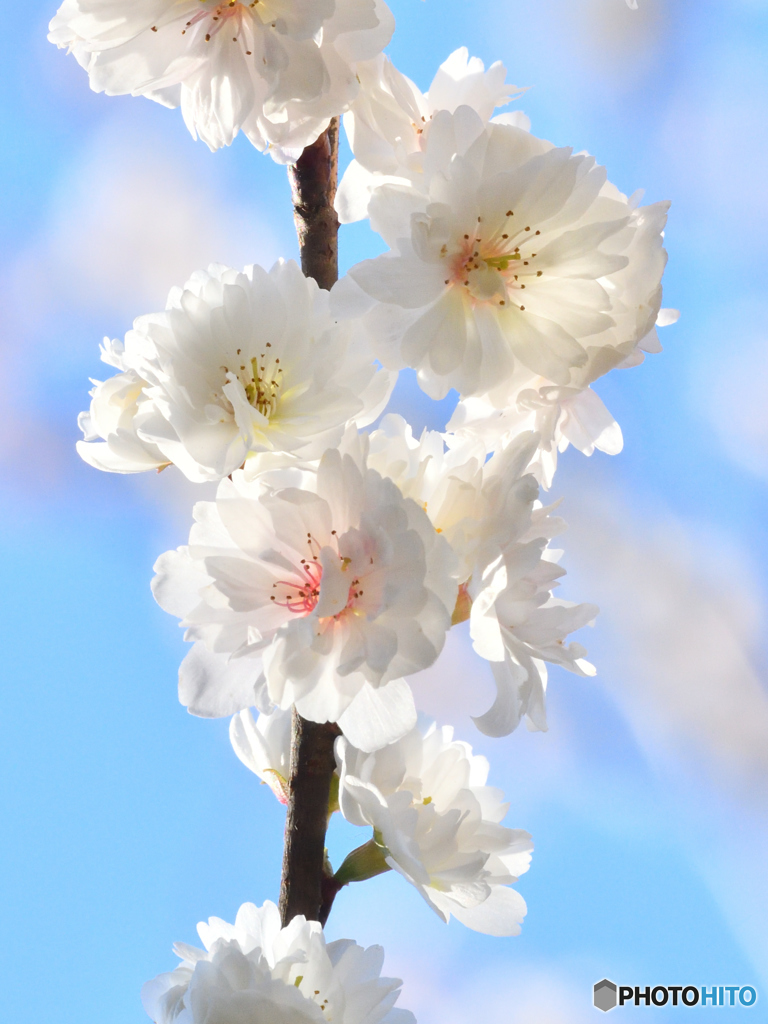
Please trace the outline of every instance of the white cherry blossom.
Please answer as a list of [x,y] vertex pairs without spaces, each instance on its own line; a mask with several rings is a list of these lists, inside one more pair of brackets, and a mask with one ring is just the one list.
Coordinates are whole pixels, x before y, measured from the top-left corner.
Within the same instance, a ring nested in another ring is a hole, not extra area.
[[472,929],[494,935],[517,935],[526,910],[525,901],[510,885],[528,869],[532,847],[528,832],[506,828],[501,824],[508,808],[500,791],[486,785],[489,763],[467,744],[453,739],[453,729],[422,718],[417,726],[396,743],[369,755],[356,750],[342,736],[337,742],[337,757],[340,767],[339,805],[343,814],[352,824],[371,826],[388,865],[413,884],[429,905],[447,922],[452,915]]
[[240,761],[270,787],[280,803],[287,805],[289,792],[292,721],[292,710],[275,708],[268,713],[259,714],[256,720],[247,708],[232,716],[229,732],[231,744]]
[[[552,591],[565,571],[555,563],[557,555],[547,548],[545,538],[517,542],[508,546],[498,561],[490,566],[473,600],[470,615],[470,631],[475,652],[490,662],[498,694],[491,709],[473,720],[482,733],[492,736],[508,735],[526,717],[529,729],[545,731],[547,727],[545,697],[547,678],[546,663],[556,664],[578,675],[593,676],[595,668],[585,660],[586,650],[576,640],[566,644],[565,639],[570,633],[592,622],[599,608],[589,603],[577,604],[553,597]],[[536,533],[535,512],[530,533]]]
[[637,347],[657,348],[654,329],[661,301],[661,278],[666,260],[662,245],[667,203],[639,207],[605,180],[605,173],[588,154],[572,154],[511,125],[486,124],[466,105],[452,114],[441,112],[434,117],[424,153],[425,172],[421,185],[383,184],[374,190],[369,210],[373,227],[381,233],[393,251],[351,268],[349,281],[336,292],[340,313],[370,309],[367,320],[376,353],[386,367],[415,367],[421,387],[432,397],[441,398],[453,387],[464,397],[485,395],[496,408],[507,408],[521,389],[549,386],[583,388],[615,366],[636,358]]
[[[342,223],[354,222],[366,217],[372,189],[387,181],[417,181],[423,173],[424,150],[433,117],[440,109],[452,112],[464,105],[471,107],[484,122],[490,121],[496,108],[508,103],[524,91],[505,82],[506,68],[498,61],[486,71],[482,61],[475,57],[469,58],[467,49],[463,47],[451,54],[438,70],[428,91],[425,95],[383,55],[357,66],[362,90],[344,117],[345,130],[355,158],[345,171],[336,196],[336,206]],[[530,123],[522,112],[514,111],[499,117],[524,129]]]
[[276,905],[266,902],[261,908],[249,903],[241,905],[233,925],[214,917],[197,925],[204,950],[180,942],[173,947],[181,962],[177,968],[143,985],[142,1001],[147,1014],[157,1024],[277,1024],[322,1024],[327,1021],[337,1024],[416,1024],[412,1013],[394,1007],[402,983],[397,979],[380,977],[384,955],[381,946],[372,946],[366,949],[347,939],[327,943],[320,924],[298,915],[283,929]]
[[261,151],[268,150],[278,162],[291,162],[326,129],[330,119],[346,110],[359,90],[355,63],[374,58],[389,42],[395,23],[384,0],[65,0],[50,25],[50,41],[69,50],[88,73],[92,89],[112,95],[143,95],[170,107],[180,107],[189,131],[214,150],[230,144],[240,129]]
[[[511,733],[525,716],[529,729],[547,730],[545,695],[547,679],[546,663],[556,664],[579,675],[595,675],[595,668],[585,660],[586,651],[578,642],[565,643],[568,634],[594,621],[599,609],[594,604],[568,602],[552,596],[566,570],[557,565],[561,552],[549,548],[549,540],[566,530],[566,524],[538,501],[538,487],[531,473],[521,477],[500,472],[490,475],[490,499],[485,516],[494,527],[485,526],[493,543],[485,545],[481,573],[476,573],[466,588],[469,601],[470,632],[475,652],[490,662],[498,694],[491,708],[473,721],[486,735],[501,736]],[[490,458],[488,466],[504,466],[510,450],[513,454],[521,447],[519,438]]]
[[117,369],[118,373],[104,382],[93,380],[92,400],[89,411],[79,414],[78,424],[86,440],[77,443],[77,449],[86,462],[98,469],[111,472],[132,473],[160,469],[168,465],[168,460],[154,443],[142,439],[137,432],[145,413],[153,414],[152,404],[145,392],[148,382],[127,364],[124,344],[106,337],[101,347],[101,361]]
[[216,502],[198,502],[189,546],[160,556],[153,586],[156,599],[167,611],[179,616],[193,647],[180,669],[180,700],[195,714],[210,717],[228,715],[252,705],[266,712],[272,703],[288,709],[293,703],[304,717],[317,722],[336,721],[357,746],[371,750],[395,739],[415,722],[414,698],[402,677],[432,665],[442,648],[456,600],[455,558],[449,545],[434,529],[424,511],[389,480],[367,466],[363,441],[351,430],[342,449],[327,450],[316,469],[283,469],[249,480],[241,470],[220,483]]
[[108,362],[118,357],[121,373],[94,388],[90,413],[80,419],[87,440],[78,444],[79,455],[98,468],[130,473],[173,463],[193,482],[214,481],[229,475],[256,452],[300,452],[304,458],[319,457],[326,448],[338,443],[347,424],[353,420],[363,427],[377,416],[386,402],[394,379],[387,371],[377,371],[366,346],[356,334],[354,322],[335,323],[329,311],[329,294],[305,277],[293,261],[278,261],[269,272],[252,265],[241,272],[217,264],[194,275],[184,287],[171,290],[166,311],[137,318],[122,347],[117,343],[107,351]]
[[527,469],[537,450],[538,437],[532,431],[521,434],[501,452],[489,459],[486,447],[474,437],[459,441],[451,434],[425,430],[419,439],[414,438],[410,427],[402,417],[390,414],[383,418],[380,428],[371,434],[368,464],[395,482],[404,495],[412,498],[423,507],[435,528],[453,547],[459,564],[458,577],[462,585],[468,585],[473,576],[479,578],[488,564],[498,557],[503,547],[529,528],[531,503],[538,497],[538,486]]
[[451,544],[458,559],[460,588],[453,616],[454,624],[468,619],[476,653],[490,662],[499,695],[491,708],[475,720],[481,731],[491,735],[505,735],[515,729],[523,716],[531,729],[547,729],[545,712],[546,662],[555,663],[577,674],[594,675],[594,668],[584,660],[585,649],[577,643],[564,644],[568,634],[594,620],[598,609],[592,604],[571,604],[553,597],[551,592],[565,571],[557,565],[558,553],[548,549],[548,541],[565,529],[564,521],[539,504],[539,486],[532,472],[540,453],[538,434],[524,431],[486,460],[486,450],[476,436],[458,440],[454,435],[425,431],[417,441],[403,418],[389,415],[371,436],[368,464],[394,480],[402,492],[424,507],[437,532]]

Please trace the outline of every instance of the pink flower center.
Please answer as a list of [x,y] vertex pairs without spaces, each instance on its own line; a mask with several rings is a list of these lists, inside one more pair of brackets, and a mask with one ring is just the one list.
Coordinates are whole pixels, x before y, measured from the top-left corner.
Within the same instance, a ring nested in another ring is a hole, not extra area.
[[270,598],[273,602],[295,614],[303,616],[309,615],[315,608],[319,599],[322,568],[319,562],[314,558],[309,560],[302,559],[301,568],[297,573],[297,577],[294,581],[286,580],[277,581],[272,587],[278,592]]
[[[536,237],[542,235],[540,230],[533,230],[529,224],[519,230],[514,227],[514,212],[509,209],[500,229],[483,238],[482,222],[480,217],[474,231],[464,235],[458,252],[449,258],[450,277],[445,280],[446,285],[464,287],[474,301],[489,301],[502,306],[506,305],[511,294],[526,289],[525,278],[542,276],[531,266],[538,253],[526,251]],[[500,280],[496,289],[486,277],[481,282],[475,274],[478,270],[496,272]],[[448,257],[448,248],[443,246],[443,255]],[[515,296],[514,304],[525,296]]]
[[259,4],[262,0],[254,0],[243,2],[239,0],[228,0],[212,5],[203,0],[204,7],[186,23],[181,34],[185,34],[188,29],[205,20],[209,19],[206,29],[205,41],[210,41],[226,24],[236,20],[236,26],[229,25],[230,29],[236,31],[232,41],[237,42],[242,26],[243,15],[252,17],[251,10]]
[[[303,617],[312,613],[318,604],[323,570],[318,558],[319,546],[312,536],[308,535],[307,542],[312,553],[309,559],[301,559],[300,566],[293,580],[278,580],[272,586],[275,591],[270,600],[280,607],[285,607],[292,613]],[[346,606],[330,618],[337,620],[353,608],[358,600],[364,596],[359,577],[354,577],[350,583]],[[339,556],[342,563],[349,564],[349,560]],[[336,531],[331,532],[336,540]]]

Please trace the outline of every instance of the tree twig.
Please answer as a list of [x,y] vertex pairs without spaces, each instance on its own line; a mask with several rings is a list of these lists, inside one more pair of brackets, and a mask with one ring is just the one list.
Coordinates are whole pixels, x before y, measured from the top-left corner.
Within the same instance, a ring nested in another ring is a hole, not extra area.
[[326,895],[325,841],[328,819],[332,777],[335,769],[334,742],[341,731],[335,723],[320,724],[304,720],[294,708],[288,809],[286,822],[280,906],[281,917],[285,926],[294,916],[302,914],[309,920],[319,920]]
[[294,217],[299,241],[302,270],[307,277],[312,277],[323,288],[329,290],[338,278],[338,219],[334,206],[338,169],[338,143],[339,119],[334,117],[329,127],[315,143],[305,149],[296,164],[288,167],[294,210]]

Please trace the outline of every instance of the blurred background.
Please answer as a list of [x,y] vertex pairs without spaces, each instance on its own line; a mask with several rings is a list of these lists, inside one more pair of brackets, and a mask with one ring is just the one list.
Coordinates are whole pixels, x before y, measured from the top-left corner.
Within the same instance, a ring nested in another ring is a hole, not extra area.
[[[681,322],[661,333],[666,352],[600,382],[597,389],[624,429],[626,450],[615,458],[566,453],[553,489],[566,519],[563,596],[601,605],[597,626],[582,637],[599,672],[594,681],[551,672],[548,732],[487,741],[469,721],[491,703],[492,682],[459,630],[436,666],[415,682],[418,701],[491,759],[491,780],[509,794],[509,824],[530,830],[537,846],[531,869],[518,884],[530,907],[521,937],[501,940],[444,925],[394,873],[341,893],[329,925],[330,934],[386,946],[386,972],[405,979],[402,1003],[424,1024],[577,1024],[594,1020],[591,986],[604,975],[621,984],[753,985],[768,1002],[768,707],[766,626],[768,437],[768,304],[765,293],[768,1],[760,0],[641,0],[638,12],[619,0],[390,0],[399,26],[389,51],[399,68],[426,89],[438,65],[456,46],[507,65],[535,134],[594,153],[623,192],[646,188],[646,201],[672,199],[664,305],[682,308]],[[283,811],[230,752],[226,722],[197,721],[176,703],[176,672],[185,648],[175,621],[154,605],[148,586],[155,557],[186,540],[196,490],[176,473],[121,478],[89,470],[75,454],[77,411],[87,407],[88,378],[111,373],[97,358],[102,335],[121,337],[135,316],[162,308],[168,289],[213,260],[238,266],[297,254],[284,170],[240,140],[214,156],[189,137],[179,115],[144,100],[95,96],[75,61],[45,42],[56,1],[26,5],[3,0],[0,300],[1,709],[0,958],[5,1019],[56,1024],[141,1024],[140,984],[173,965],[172,940],[196,941],[195,922],[214,914],[232,921],[240,902],[277,898]],[[416,426],[443,427],[451,402],[429,407],[406,374],[392,402]],[[382,250],[364,224],[342,230],[342,267]],[[361,839],[337,822],[330,837],[335,862]],[[652,1010],[661,1022],[684,1011]]]

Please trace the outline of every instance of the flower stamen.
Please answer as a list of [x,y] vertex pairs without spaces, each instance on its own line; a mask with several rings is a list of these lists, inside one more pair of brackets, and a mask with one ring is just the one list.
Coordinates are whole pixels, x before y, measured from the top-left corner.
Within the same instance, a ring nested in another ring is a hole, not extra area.
[[[247,8],[238,0],[225,0],[212,7],[206,7],[193,16],[185,25],[182,34],[186,34],[188,29],[208,18],[211,20],[205,35],[205,41],[210,42],[213,36],[219,32],[225,24],[233,19],[237,20],[236,34],[233,41],[237,42],[242,28],[242,17],[247,14],[252,17],[249,12],[259,1],[249,4]],[[207,4],[210,0],[201,0],[202,4]]]
[[298,579],[293,581],[279,580],[274,583],[273,588],[279,592],[271,596],[271,600],[277,605],[286,608],[294,614],[305,616],[313,612],[319,600],[322,575],[322,567],[315,558],[311,560],[302,560],[301,568],[297,573]]

